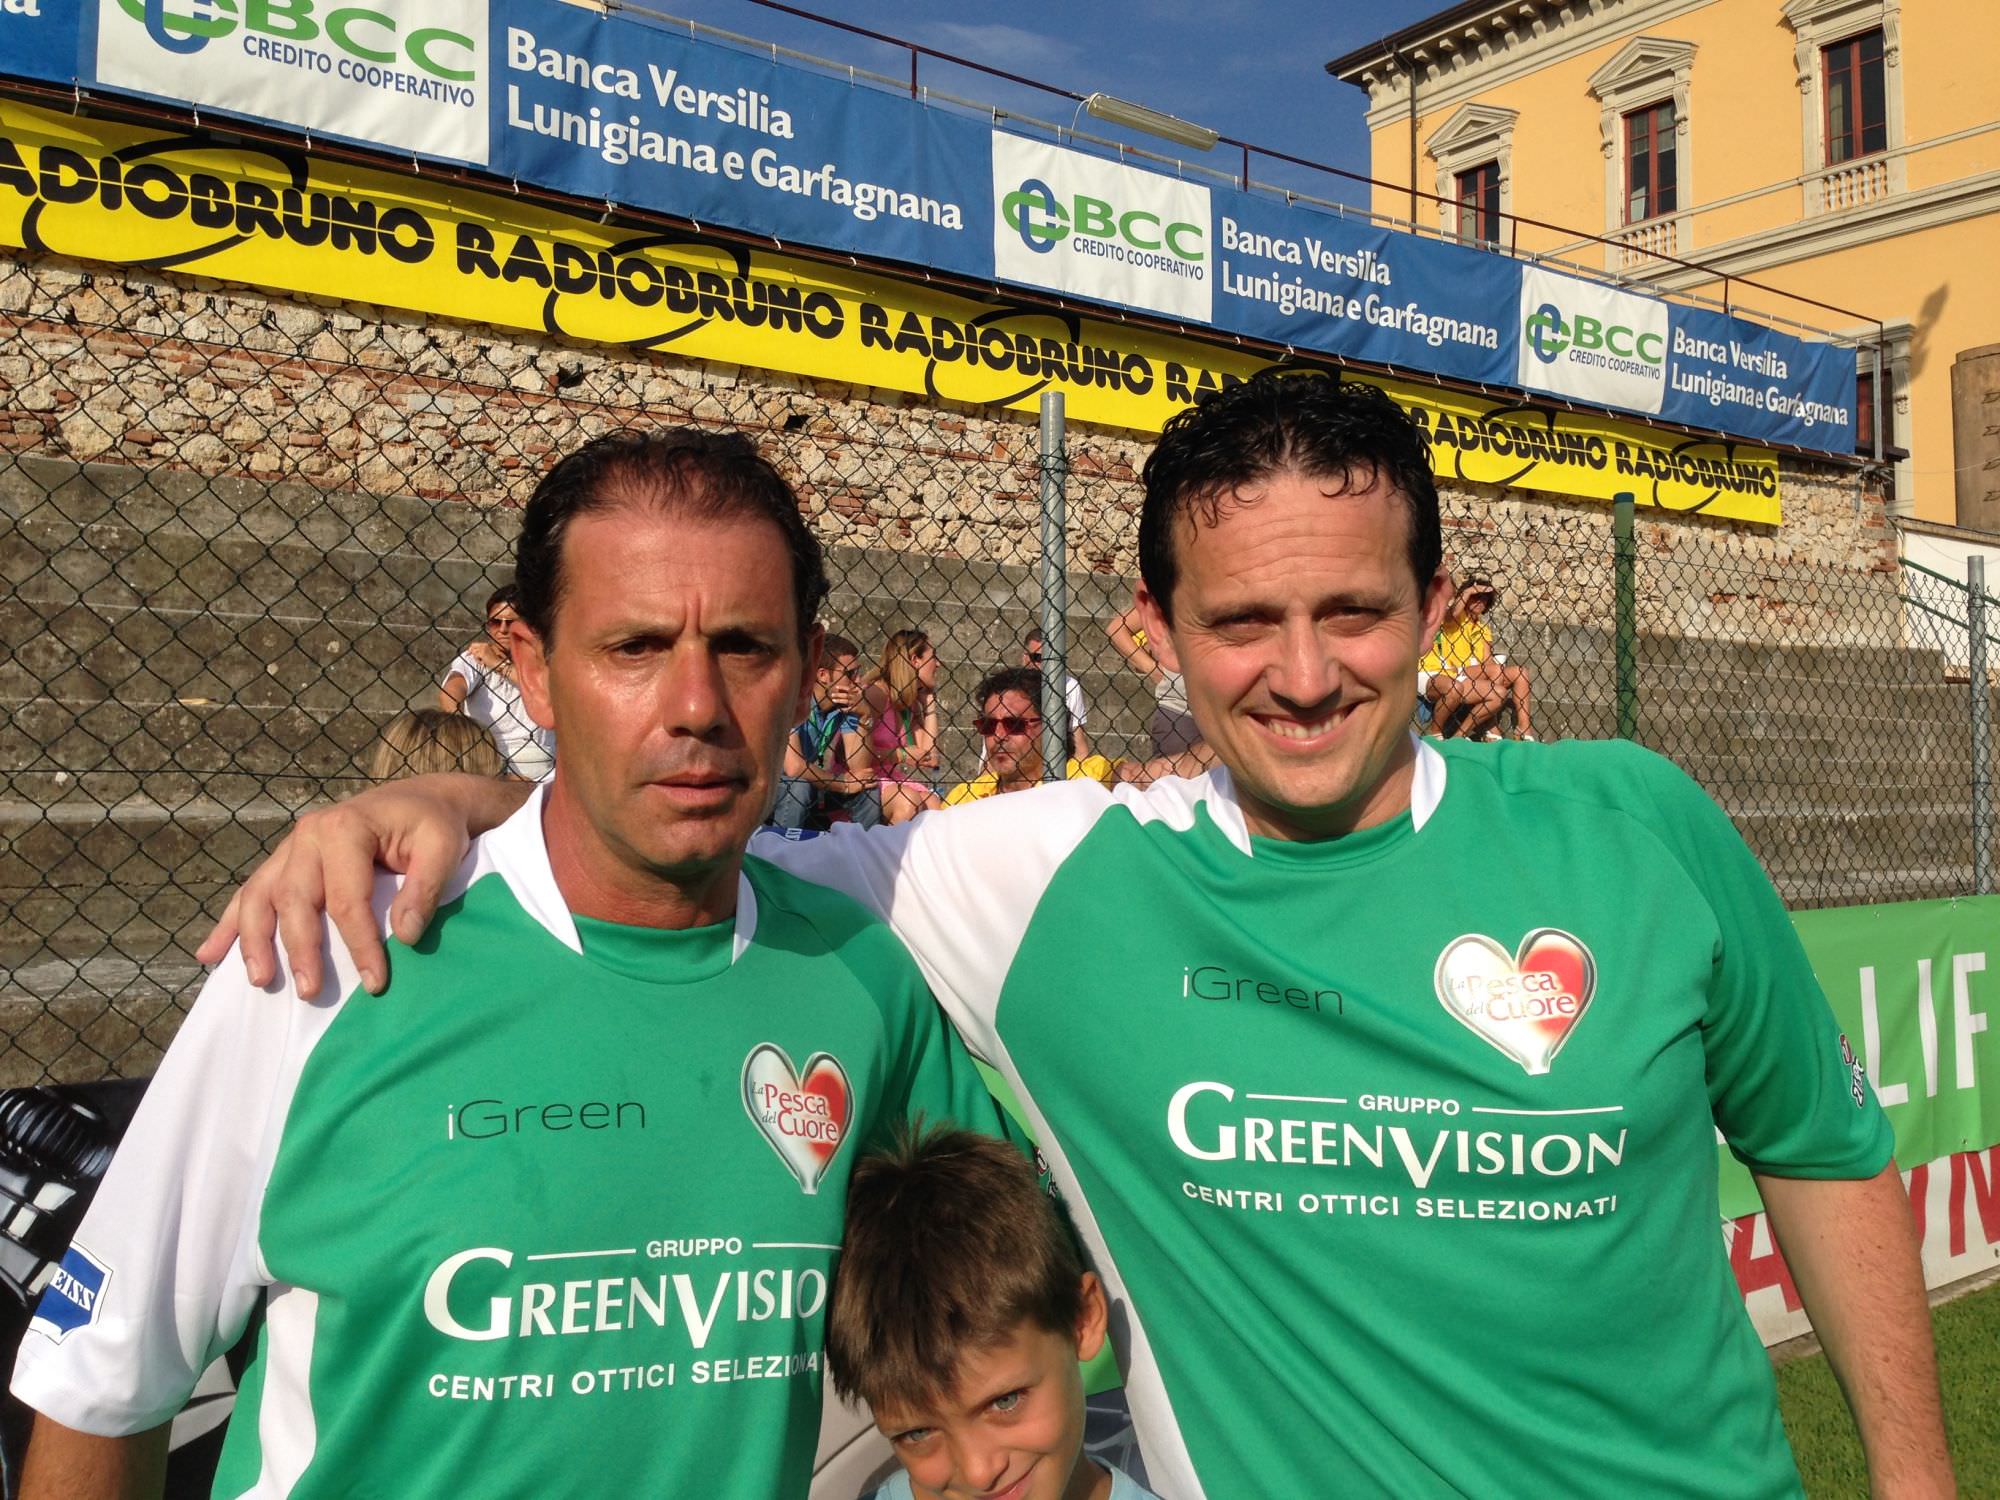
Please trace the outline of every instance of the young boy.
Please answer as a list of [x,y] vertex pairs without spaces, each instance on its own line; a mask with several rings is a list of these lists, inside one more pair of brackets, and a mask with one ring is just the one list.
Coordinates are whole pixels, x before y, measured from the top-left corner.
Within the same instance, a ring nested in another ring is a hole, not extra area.
[[814,706],[807,720],[795,727],[787,742],[782,778],[771,821],[784,829],[817,829],[842,818],[869,829],[881,821],[881,805],[874,781],[872,759],[858,711],[861,695],[858,648],[846,638],[829,633],[823,641],[820,665],[814,680]]
[[1100,1278],[1083,1268],[1079,1249],[1023,1157],[1002,1141],[957,1130],[920,1130],[856,1164],[849,1182],[844,1242],[826,1323],[826,1356],[836,1390],[865,1402],[906,1470],[881,1487],[872,1500],[1157,1500],[1128,1477],[1083,1455],[1085,1400],[1079,1363],[1097,1355],[1106,1337],[1108,1309]]

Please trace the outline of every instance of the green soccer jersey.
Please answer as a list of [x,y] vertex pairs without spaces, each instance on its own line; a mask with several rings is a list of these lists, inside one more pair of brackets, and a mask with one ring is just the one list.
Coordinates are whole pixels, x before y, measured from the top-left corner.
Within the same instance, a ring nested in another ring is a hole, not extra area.
[[749,859],[733,923],[677,933],[572,919],[548,870],[538,798],[475,848],[456,894],[415,950],[397,950],[389,993],[369,998],[336,948],[343,998],[314,1006],[251,989],[234,957],[213,976],[167,1057],[23,1346],[14,1389],[65,1425],[106,1435],[144,1431],[176,1411],[209,1361],[254,1325],[258,1341],[225,1442],[217,1495],[689,1496],[763,1500],[805,1493],[820,1421],[822,1328],[850,1167],[908,1112],[998,1129],[992,1100],[901,946],[855,903]]
[[840,886],[885,915],[916,954],[955,1022],[1014,1087],[1119,1307],[1127,1385],[1150,1484],[1170,1500],[1259,1495],[1764,1497],[1798,1493],[1767,1362],[1731,1280],[1718,1213],[1716,1131],[1757,1171],[1793,1177],[1869,1177],[1890,1160],[1891,1133],[1837,1031],[1777,895],[1721,811],[1668,762],[1625,744],[1471,746],[1421,747],[1410,812],[1335,842],[1295,844],[1250,837],[1225,773],[1133,792],[1071,782],[921,819],[904,829],[831,835],[780,852],[796,871]]

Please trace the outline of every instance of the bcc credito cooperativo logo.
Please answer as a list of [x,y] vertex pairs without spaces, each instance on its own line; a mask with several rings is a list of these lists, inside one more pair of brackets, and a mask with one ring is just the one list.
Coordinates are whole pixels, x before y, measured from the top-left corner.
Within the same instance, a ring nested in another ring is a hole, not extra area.
[[1039,178],[1029,178],[1002,197],[1000,209],[1004,224],[1018,235],[1026,249],[1044,255],[1068,237],[1076,251],[1150,268],[1169,270],[1199,279],[1205,259],[1206,226],[1188,221],[1176,221],[1144,208],[1123,208],[1106,199],[1079,192],[1065,199]]
[[274,49],[308,49],[322,38],[344,56],[317,70],[353,76],[369,67],[394,67],[403,61],[438,79],[466,84],[476,78],[476,45],[472,36],[440,26],[419,27],[404,33],[395,17],[362,5],[338,5],[321,10],[312,0],[192,0],[193,13],[168,13],[164,0],[118,0],[119,9],[143,26],[157,47],[184,57],[199,53],[211,43],[241,30],[246,54],[270,56]]
[[[1569,320],[1554,302],[1547,302],[1526,317],[1522,337],[1539,362],[1551,365],[1567,349],[1655,368],[1662,366],[1665,358],[1664,336],[1580,314]],[[1597,363],[1595,358],[1584,362]]]

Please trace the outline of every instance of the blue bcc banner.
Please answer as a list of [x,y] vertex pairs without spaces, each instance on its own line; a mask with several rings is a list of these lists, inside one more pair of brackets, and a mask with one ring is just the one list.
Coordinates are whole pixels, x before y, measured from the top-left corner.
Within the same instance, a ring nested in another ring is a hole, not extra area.
[[88,80],[89,74],[82,69],[81,0],[0,0],[0,72],[38,81],[67,85]]
[[989,274],[987,125],[831,78],[670,34],[647,24],[554,4],[518,10],[534,24],[495,23],[495,116],[491,133],[494,171],[596,200],[647,207],[710,224],[796,242],[977,274]]
[[1847,452],[1854,451],[1854,404],[1857,392],[1855,353],[1851,349],[1804,340],[1750,321],[1704,309],[1673,305],[1662,417],[1689,426],[1720,429],[1803,448]]
[[1515,263],[1503,257],[1228,190],[1216,194],[1217,325],[1280,343],[1335,353],[1396,369],[1413,370],[1482,383],[1511,383],[1515,364],[1512,335],[1520,293]]

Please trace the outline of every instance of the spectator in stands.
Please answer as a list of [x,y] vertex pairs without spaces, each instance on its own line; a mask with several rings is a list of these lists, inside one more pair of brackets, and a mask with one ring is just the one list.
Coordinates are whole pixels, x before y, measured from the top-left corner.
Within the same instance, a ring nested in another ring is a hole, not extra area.
[[[1044,779],[1046,763],[1042,747],[1044,717],[1041,706],[1042,680],[1038,668],[1021,666],[998,669],[980,682],[974,697],[980,708],[972,725],[982,738],[985,769],[977,777],[952,787],[943,800],[949,806],[1033,787]],[[1089,778],[1109,787],[1115,780],[1115,768],[1100,755],[1078,760],[1071,757],[1065,769],[1069,779]]]
[[1498,725],[1503,712],[1512,707],[1516,737],[1533,741],[1530,682],[1526,670],[1495,654],[1492,630],[1484,618],[1497,601],[1497,590],[1486,574],[1471,574],[1458,589],[1432,646],[1419,665],[1420,694],[1431,709],[1431,729],[1440,736],[1497,740],[1503,737]]
[[883,819],[891,825],[907,821],[919,812],[941,805],[925,774],[939,767],[936,686],[940,664],[928,636],[922,630],[904,629],[890,634],[879,665],[862,692],[868,720],[867,746],[873,759]]
[[815,674],[813,708],[808,718],[793,730],[786,746],[784,768],[772,821],[778,826],[791,829],[822,828],[835,821],[850,821],[866,829],[878,825],[883,815],[875,783],[873,760],[862,729],[859,709],[861,698],[857,647],[844,637],[830,633],[824,638],[819,666]]
[[1149,727],[1154,757],[1173,757],[1192,750],[1202,739],[1188,710],[1185,685],[1180,674],[1164,668],[1151,653],[1136,604],[1106,623],[1106,634],[1125,662],[1145,680],[1155,699]]
[[[1065,673],[1063,686],[1064,704],[1069,726],[1068,739],[1071,756],[1080,762],[1090,759],[1091,749],[1085,730],[1088,718],[1087,706],[1080,684],[1074,676]],[[1032,627],[1024,639],[1021,664],[1039,671],[1044,661],[1045,637],[1041,627]]]
[[366,771],[371,780],[380,781],[444,771],[457,771],[496,777],[504,774],[504,762],[490,733],[465,715],[438,709],[423,709],[401,712],[386,725],[367,756]]
[[519,621],[516,587],[510,582],[489,594],[485,608],[485,638],[468,645],[453,662],[440,684],[439,707],[447,713],[463,713],[490,732],[498,747],[508,775],[525,781],[547,780],[554,768],[554,735],[534,722],[523,704],[513,654],[513,632]]

